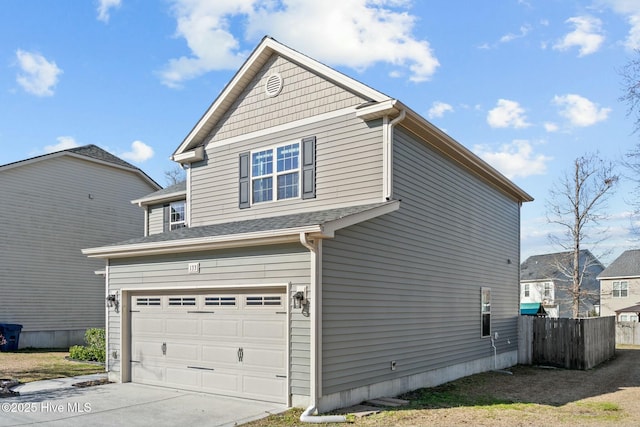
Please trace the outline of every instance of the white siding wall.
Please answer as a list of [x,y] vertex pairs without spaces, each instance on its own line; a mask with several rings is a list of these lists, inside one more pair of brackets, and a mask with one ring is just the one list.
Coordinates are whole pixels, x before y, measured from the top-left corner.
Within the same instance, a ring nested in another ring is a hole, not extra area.
[[3,202],[2,219],[3,226],[0,230],[0,322],[22,324],[26,344],[29,333],[40,331],[67,331],[104,326],[105,301],[104,278],[93,273],[104,268],[104,261],[89,259],[80,252],[82,248],[94,247],[141,236],[143,232],[143,210],[129,202],[156,190],[134,173],[65,156],[48,159],[0,171],[0,198]]
[[[517,350],[517,332],[519,265],[519,204],[504,194],[482,182],[397,128],[394,150],[394,198],[402,200],[400,210],[338,232],[335,239],[323,242],[323,394],[330,394],[456,365],[461,366],[493,355],[490,338],[481,338],[480,307],[480,288],[489,286],[492,291],[492,332],[500,333],[497,342],[498,354]],[[397,370],[390,370],[390,361],[397,361]],[[461,370],[458,376],[469,374]]]
[[[148,289],[153,288],[184,288],[281,284],[304,285],[309,286],[310,270],[310,252],[299,245],[283,245],[272,247],[265,246],[254,249],[237,249],[174,255],[112,260],[109,269],[109,288],[111,293],[124,288]],[[309,319],[301,314],[299,310],[294,310],[291,317],[290,332],[291,393],[295,395],[309,395]],[[120,314],[110,309],[108,318],[109,324],[109,352],[108,367],[111,379],[120,380],[119,360],[112,357],[114,350],[120,355]],[[189,262],[200,262],[200,274],[187,274],[187,267]]]
[[[615,310],[629,307],[638,304],[640,301],[640,278],[632,278],[630,279],[605,279],[600,281],[601,290],[600,301],[601,306],[600,311],[600,316],[616,316]],[[613,281],[617,282],[624,281],[628,282],[628,290],[627,297],[613,297]]]
[[[351,115],[323,121],[260,138],[256,138],[207,150],[207,160],[192,166],[192,200],[191,209],[192,227],[235,220],[248,219],[330,208],[337,206],[380,202],[382,193],[382,157],[381,122],[365,123]],[[239,154],[254,149],[264,148],[293,141],[299,141],[306,136],[316,136],[316,199],[296,199],[259,203],[247,209],[238,209],[238,176]]]
[[148,235],[156,234],[164,232],[164,215],[163,204],[148,206]]

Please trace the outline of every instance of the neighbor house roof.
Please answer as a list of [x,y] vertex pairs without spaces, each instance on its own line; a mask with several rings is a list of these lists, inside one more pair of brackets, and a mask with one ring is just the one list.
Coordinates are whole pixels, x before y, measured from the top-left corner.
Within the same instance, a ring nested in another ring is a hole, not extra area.
[[615,310],[616,314],[621,313],[640,313],[640,303],[637,304],[629,307]]
[[155,204],[184,199],[186,198],[186,181],[183,181],[170,186],[145,196],[139,199],[133,200],[131,203],[142,206],[151,204]]
[[366,100],[363,104],[354,109],[355,115],[363,120],[371,120],[383,117],[398,117],[404,112],[406,117],[400,124],[417,134],[437,150],[520,202],[533,201],[532,197],[468,149],[402,103],[297,51],[286,46],[269,37],[265,37],[248,58],[172,155],[173,160],[178,161],[183,158],[190,158],[189,154],[198,147],[204,146],[209,135],[228,109],[266,63],[272,55],[276,54],[304,67]]
[[399,200],[372,204],[361,205],[263,218],[229,222],[204,226],[180,229],[129,240],[102,247],[85,249],[81,252],[90,257],[109,258],[167,253],[171,253],[265,244],[286,243],[299,241],[301,232],[315,238],[332,238],[336,230],[397,210],[400,204]]
[[0,165],[0,172],[6,170],[62,156],[67,156],[79,158],[92,161],[110,166],[129,170],[140,175],[145,180],[158,189],[162,187],[157,183],[143,171],[139,168],[102,149],[95,145],[91,144],[89,145],[81,146],[33,157],[3,165]]
[[623,278],[640,277],[640,250],[628,250],[624,252],[617,258],[603,271],[599,274],[598,279],[613,278]]
[[[521,264],[520,279],[521,282],[534,281],[544,281],[558,279],[567,279],[566,274],[561,271],[559,265],[571,265],[573,258],[573,252],[563,252],[530,256]],[[580,250],[580,265],[584,265],[585,261],[604,267],[591,253],[589,250]]]

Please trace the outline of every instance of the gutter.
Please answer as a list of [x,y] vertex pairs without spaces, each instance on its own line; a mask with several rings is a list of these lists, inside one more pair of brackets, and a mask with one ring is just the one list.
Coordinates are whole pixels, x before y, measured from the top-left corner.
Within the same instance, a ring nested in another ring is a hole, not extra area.
[[320,352],[319,351],[321,335],[320,324],[320,314],[321,306],[320,302],[321,284],[318,273],[320,266],[319,258],[320,254],[320,243],[316,240],[311,243],[308,233],[302,232],[299,235],[300,243],[310,251],[311,261],[310,287],[312,291],[310,302],[312,305],[310,311],[310,399],[311,403],[300,416],[300,421],[310,423],[337,423],[346,422],[346,416],[322,416],[312,415],[316,412],[320,384],[319,375],[320,368],[319,363]]
[[386,114],[383,118],[383,166],[384,170],[383,195],[383,200],[390,201],[393,197],[393,128],[401,121],[405,119],[406,115],[406,110],[402,109],[397,117],[390,121]]

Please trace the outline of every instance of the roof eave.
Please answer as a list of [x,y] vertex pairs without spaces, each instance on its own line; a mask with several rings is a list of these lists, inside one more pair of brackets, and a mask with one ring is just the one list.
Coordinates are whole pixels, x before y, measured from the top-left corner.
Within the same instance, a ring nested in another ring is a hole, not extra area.
[[297,242],[301,233],[314,233],[318,235],[322,235],[322,227],[318,225],[278,230],[272,230],[249,233],[184,239],[113,246],[108,246],[84,249],[81,252],[89,258],[123,258],[137,256],[157,255],[171,253],[180,253],[262,245]]
[[143,206],[152,204],[156,204],[173,201],[179,200],[186,199],[186,191],[181,191],[165,194],[160,196],[152,197],[146,197],[130,201],[132,204],[136,204],[139,206]]

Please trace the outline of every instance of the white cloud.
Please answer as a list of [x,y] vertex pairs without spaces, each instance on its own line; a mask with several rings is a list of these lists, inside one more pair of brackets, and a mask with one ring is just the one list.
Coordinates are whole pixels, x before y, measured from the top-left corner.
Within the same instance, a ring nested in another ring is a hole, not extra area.
[[444,113],[448,112],[452,112],[454,111],[453,107],[449,104],[438,101],[432,102],[432,107],[428,111],[428,116],[430,119],[443,117]]
[[16,55],[21,72],[17,74],[16,81],[27,92],[39,96],[53,96],[53,87],[58,83],[58,76],[63,72],[53,61],[49,62],[39,53],[24,51],[18,48]]
[[59,143],[52,145],[48,145],[43,148],[46,153],[50,153],[77,147],[80,146],[73,137],[67,136],[62,136],[55,138]]
[[600,3],[612,8],[615,13],[625,16],[631,28],[630,29],[627,37],[624,43],[625,47],[630,50],[635,50],[640,48],[640,3],[636,0],[600,0]]
[[567,34],[553,46],[554,49],[564,51],[574,47],[579,47],[579,56],[585,56],[597,52],[604,40],[604,36],[602,33],[602,23],[600,19],[589,16],[570,17],[566,22],[573,25],[575,30]]
[[487,121],[490,126],[494,128],[504,128],[508,127],[519,128],[524,128],[531,125],[526,121],[525,111],[518,102],[504,99],[499,99],[496,107],[489,111],[487,117]]
[[213,70],[236,69],[248,54],[240,48],[240,41],[234,34],[242,32],[247,40],[255,40],[265,34],[269,34],[284,43],[314,58],[331,65],[340,65],[362,70],[376,63],[388,63],[397,69],[389,71],[392,76],[402,75],[398,69],[407,70],[411,81],[418,82],[428,80],[435,72],[439,63],[427,41],[415,38],[412,33],[417,18],[409,13],[409,2],[401,0],[353,0],[333,3],[329,8],[325,3],[297,0],[282,0],[277,2],[266,0],[244,0],[221,2],[213,2],[209,0],[173,0],[173,8],[177,21],[176,35],[185,39],[192,54],[171,60],[160,73],[163,83],[171,87],[177,87],[184,81]]
[[585,127],[590,126],[602,121],[606,120],[612,108],[600,108],[598,104],[594,103],[588,99],[576,94],[567,94],[560,96],[555,96],[552,101],[556,105],[560,108],[559,114],[567,119],[572,126]]
[[560,129],[559,128],[558,124],[551,122],[545,122],[544,125],[545,130],[548,132],[556,132]]
[[109,21],[110,15],[110,10],[121,6],[121,0],[99,0],[98,10],[98,14],[97,19],[106,23]]
[[519,38],[524,38],[531,30],[531,26],[529,25],[524,25],[519,28],[520,32],[518,33],[509,33],[501,37],[499,41],[501,43],[507,43]]
[[546,173],[547,167],[547,163],[553,159],[541,154],[534,154],[532,144],[526,140],[515,140],[510,144],[506,144],[500,147],[499,151],[493,151],[485,145],[475,145],[473,151],[484,160],[497,169],[508,178],[512,179],[516,177],[525,177],[533,175],[541,175]]
[[141,141],[137,140],[131,144],[131,151],[125,152],[120,155],[123,159],[128,160],[139,163],[143,162],[153,157],[154,153],[153,148]]

